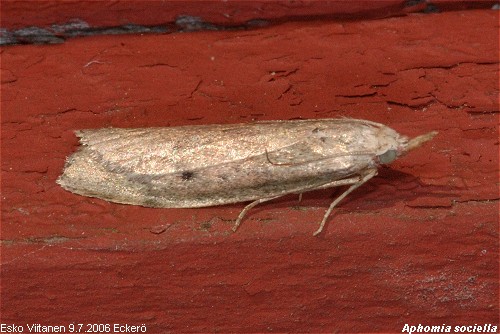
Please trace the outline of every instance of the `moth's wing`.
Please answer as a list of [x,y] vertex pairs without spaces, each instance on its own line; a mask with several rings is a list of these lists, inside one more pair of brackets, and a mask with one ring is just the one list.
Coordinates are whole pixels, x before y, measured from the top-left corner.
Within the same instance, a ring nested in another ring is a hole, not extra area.
[[80,143],[85,146],[89,147],[94,150],[105,153],[105,152],[120,151],[137,145],[141,142],[143,142],[147,145],[157,142],[161,138],[160,133],[157,128],[148,129],[144,128],[131,129],[117,128],[104,128],[100,129],[91,129],[79,130],[75,132],[80,139]]
[[308,163],[320,161],[328,158],[328,156],[325,156],[322,152],[318,150],[318,146],[310,139],[305,139],[287,146],[278,148],[274,150],[268,151],[265,152],[266,158],[270,163],[278,165],[295,165]]
[[[294,165],[319,162],[325,160],[339,158],[356,155],[364,155],[369,152],[361,148],[353,141],[347,140],[350,138],[344,134],[353,130],[349,125],[341,124],[334,124],[337,126],[329,126],[326,131],[320,128],[321,124],[312,123],[312,127],[299,128],[298,131],[294,131],[292,137],[294,141],[286,145],[278,145],[266,150],[266,154],[269,161],[273,163],[287,165]],[[284,136],[288,136],[291,131],[285,131]]]
[[[260,124],[215,125],[166,128],[81,130],[77,134],[81,139],[82,147],[69,158],[63,174],[58,181],[64,188],[83,195],[98,197],[116,202],[164,207],[193,207],[238,202],[311,189],[329,182],[342,179],[359,171],[360,165],[368,165],[370,161],[355,161],[360,156],[351,156],[353,151],[352,143],[343,139],[350,130],[351,124],[326,124],[322,122],[272,122]],[[349,159],[329,159],[348,155]]]
[[91,130],[82,130],[77,132],[84,149],[97,161],[111,171],[150,175],[164,175],[194,168],[201,168],[212,165],[216,162],[233,161],[235,156],[243,156],[252,154],[244,151],[245,144],[240,144],[237,148],[231,141],[236,141],[224,135],[224,130],[232,126],[214,125],[206,126],[189,126],[183,127],[123,129],[114,128]]
[[292,165],[318,161],[330,158],[331,153],[324,148],[336,144],[327,141],[323,138],[310,135],[310,126],[304,125],[290,129],[291,123],[268,123],[248,126],[234,125],[217,125],[164,128],[123,129],[113,128],[90,130],[82,130],[77,133],[86,152],[97,162],[111,171],[150,175],[164,175],[186,170],[201,169],[249,159],[280,165]]
[[[155,160],[162,147],[162,135],[158,128],[146,129],[140,129],[103,128],[105,129],[95,129],[81,130],[76,132],[82,145],[81,151],[88,155],[99,164],[111,171],[120,172],[130,172],[135,171],[140,173],[140,171],[146,172],[150,166],[146,166],[148,162]],[[161,162],[158,158],[156,162]]]

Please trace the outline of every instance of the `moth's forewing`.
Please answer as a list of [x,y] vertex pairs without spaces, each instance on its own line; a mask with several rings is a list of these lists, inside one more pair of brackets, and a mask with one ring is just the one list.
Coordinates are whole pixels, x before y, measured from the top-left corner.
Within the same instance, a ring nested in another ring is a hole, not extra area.
[[83,147],[70,158],[59,182],[64,188],[76,193],[122,203],[158,207],[199,207],[246,201],[306,191],[356,174],[374,166],[373,157],[378,154],[377,131],[384,125],[360,120],[314,120],[310,121],[282,121],[247,124],[194,126],[166,128],[82,130],[79,134]]

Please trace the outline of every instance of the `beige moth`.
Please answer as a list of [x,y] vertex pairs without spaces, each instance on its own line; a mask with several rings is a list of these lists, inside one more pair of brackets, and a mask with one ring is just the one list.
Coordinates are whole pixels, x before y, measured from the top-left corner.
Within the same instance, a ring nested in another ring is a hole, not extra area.
[[241,212],[232,230],[237,229],[246,213],[255,205],[293,193],[299,194],[319,189],[342,186],[349,186],[328,208],[315,235],[320,233],[335,206],[351,192],[375,176],[379,164],[387,164],[433,138],[437,132],[431,132],[411,139],[382,124],[366,120],[350,119],[319,119],[305,120],[268,121],[245,124],[235,124],[145,128],[108,128],[80,130],[76,132],[81,144],[80,149],[68,158],[63,172],[57,181],[63,188],[79,195],[94,197],[117,203],[163,208],[189,208],[204,207],[241,202],[250,202]]

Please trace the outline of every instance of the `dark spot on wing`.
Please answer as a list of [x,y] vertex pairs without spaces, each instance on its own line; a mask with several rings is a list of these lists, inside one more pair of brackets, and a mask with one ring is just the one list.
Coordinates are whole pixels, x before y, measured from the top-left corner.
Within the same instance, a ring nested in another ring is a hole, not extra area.
[[312,133],[317,133],[321,130],[318,128],[316,128],[312,130]]
[[320,139],[323,143],[326,142],[327,138],[325,137],[320,137]]
[[189,171],[185,171],[183,172],[182,172],[181,176],[182,180],[187,181],[191,180],[193,179],[195,174],[193,173],[195,172]]

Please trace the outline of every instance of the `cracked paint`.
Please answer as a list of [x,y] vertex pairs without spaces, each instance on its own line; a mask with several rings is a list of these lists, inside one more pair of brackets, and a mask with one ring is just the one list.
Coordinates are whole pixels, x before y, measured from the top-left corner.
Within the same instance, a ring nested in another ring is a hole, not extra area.
[[[20,313],[26,322],[119,321],[154,324],[150,332],[265,331],[297,332],[400,331],[405,322],[498,322],[498,116],[498,42],[498,15],[486,9],[425,15],[416,14],[380,20],[320,21],[285,22],[256,30],[227,30],[177,34],[116,35],[67,40],[64,44],[2,47],[2,219],[1,232],[2,322],[18,321]],[[304,194],[297,211],[297,195],[257,207],[238,234],[228,232],[243,204],[200,209],[155,209],[120,205],[67,193],[55,183],[68,156],[78,145],[73,131],[81,128],[166,126],[325,117],[364,118],[383,123],[410,137],[436,129],[440,134],[427,147],[405,156],[348,198],[332,216],[328,232],[322,239],[309,236],[334,194],[330,189]],[[228,11],[220,20],[240,20],[250,14]]]

